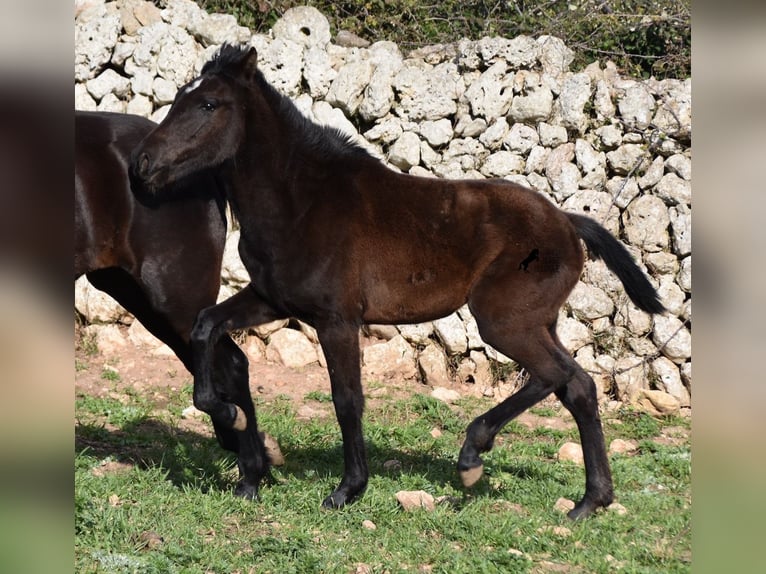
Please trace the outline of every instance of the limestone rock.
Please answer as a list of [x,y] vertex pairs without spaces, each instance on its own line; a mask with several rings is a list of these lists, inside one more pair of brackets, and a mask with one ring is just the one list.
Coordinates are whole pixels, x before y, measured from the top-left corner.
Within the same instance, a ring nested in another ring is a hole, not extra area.
[[395,378],[404,380],[417,378],[418,372],[413,349],[409,346],[402,336],[398,335],[389,341],[366,347],[363,352],[363,372],[366,378],[379,379]]
[[371,121],[387,115],[395,101],[395,96],[393,88],[393,79],[403,65],[403,60],[399,49],[393,42],[381,41],[372,45],[370,49],[370,62],[375,67],[364,91],[364,98],[359,107],[359,115],[366,121]]
[[418,346],[425,345],[429,342],[429,338],[434,331],[433,325],[430,321],[426,323],[399,325],[397,328],[402,337],[412,344]]
[[460,399],[462,397],[458,391],[444,387],[435,387],[431,393],[431,396],[436,399],[447,403],[452,403]]
[[612,301],[606,293],[597,287],[579,281],[568,298],[567,303],[575,316],[581,319],[591,321],[598,318],[611,316],[614,311],[614,305]]
[[123,319],[128,313],[121,305],[104,292],[97,289],[90,284],[84,276],[78,279],[75,283],[75,309],[84,316],[87,323],[114,323]]
[[388,154],[388,158],[389,162],[406,172],[412,167],[420,163],[420,140],[414,132],[405,131],[390,148]]
[[590,100],[591,94],[591,80],[587,73],[579,73],[571,76],[565,79],[558,100],[558,104],[560,108],[561,122],[563,126],[579,133],[584,133],[589,124],[589,118],[585,111],[585,105]]
[[592,336],[587,327],[575,319],[565,315],[560,317],[557,326],[557,333],[563,345],[571,352],[575,352],[580,348],[588,344],[592,341]]
[[326,97],[326,101],[332,105],[341,109],[350,117],[355,115],[364,97],[364,91],[371,79],[373,70],[373,66],[369,59],[360,59],[344,65],[339,71],[332,83]]
[[324,47],[330,42],[331,38],[329,21],[319,10],[310,6],[299,6],[288,9],[274,25],[272,29],[275,38],[282,38],[306,47]]
[[681,257],[685,257],[691,253],[691,230],[692,220],[690,207],[682,204],[675,207],[671,207],[668,212],[671,228],[672,244],[674,253]]
[[128,342],[116,324],[105,324],[103,325],[88,325],[83,331],[84,337],[93,341],[100,354],[104,356],[111,356],[126,346]]
[[259,36],[253,36],[250,42],[258,51],[258,66],[268,81],[281,93],[294,98],[299,94],[302,76],[304,45],[283,36],[278,37],[271,41]]
[[674,415],[679,413],[680,405],[679,400],[667,393],[657,390],[643,390],[638,402],[639,406],[651,414],[658,416],[663,415]]
[[648,388],[648,368],[645,361],[635,355],[628,354],[616,360],[614,367],[614,377],[618,398],[624,402],[631,403],[635,403],[641,395],[642,391]]
[[418,491],[400,491],[396,493],[397,500],[404,510],[408,512],[420,509],[423,509],[427,511],[433,511],[435,508],[435,502],[434,497],[425,491],[420,490]]
[[619,175],[627,175],[634,171],[638,170],[647,160],[648,156],[644,146],[637,144],[629,143],[620,146],[615,150],[606,153],[608,163],[613,172]]
[[456,66],[452,63],[446,63],[435,66],[413,60],[407,60],[394,78],[393,83],[394,90],[398,95],[399,101],[394,107],[400,117],[414,121],[429,120],[436,120],[453,115],[457,110],[456,101],[460,94],[460,79]]
[[446,317],[433,321],[434,331],[449,355],[459,354],[467,351],[467,340],[465,327],[459,316],[455,313]]
[[554,36],[542,35],[536,40],[540,48],[539,60],[545,73],[553,77],[556,77],[567,71],[574,58],[574,52],[560,39]]
[[162,341],[156,338],[143,324],[136,320],[132,322],[127,331],[129,341],[134,345],[138,347],[143,347],[149,349],[155,349],[163,345]]
[[609,454],[632,454],[636,452],[639,448],[638,443],[634,440],[626,440],[617,438],[612,440],[609,446],[608,450]]
[[679,401],[680,407],[688,407],[691,403],[691,399],[688,391],[681,379],[681,375],[678,366],[666,357],[659,357],[652,362],[651,367],[656,379],[658,390],[661,390],[669,394]]
[[627,238],[630,243],[644,250],[651,252],[661,251],[669,247],[669,239],[668,228],[670,221],[668,210],[663,201],[654,195],[642,195],[634,200],[623,214],[623,222]]
[[618,91],[622,93],[618,96],[617,106],[621,117],[629,126],[642,130],[647,128],[652,120],[655,107],[655,100],[648,88],[642,83],[634,81],[626,81]]
[[664,315],[656,315],[654,318],[654,328],[652,336],[652,340],[660,349],[663,354],[677,364],[682,364],[691,357],[691,335],[688,329],[684,325],[682,321],[676,317]]
[[244,44],[249,41],[251,34],[247,28],[238,25],[237,21],[235,16],[226,14],[209,14],[202,18],[192,21],[188,27],[188,31],[204,46],[219,46],[224,43],[234,44],[232,45]]
[[81,12],[75,20],[75,81],[85,81],[96,76],[110,60],[112,51],[116,44],[121,30],[122,24],[119,12],[113,7],[103,4],[93,6]]
[[302,332],[294,329],[283,328],[269,335],[269,342],[266,349],[266,355],[267,359],[280,362],[287,367],[292,368],[300,368],[318,361],[318,357],[316,348]]
[[582,448],[580,444],[571,442],[566,442],[558,449],[557,456],[558,460],[572,462],[578,465],[584,465],[584,458]]
[[553,108],[553,94],[549,87],[543,83],[539,75],[535,73],[527,73],[523,75],[522,92],[514,96],[510,106],[509,115],[514,122],[531,123],[535,123],[540,121],[544,121],[550,118]]
[[100,101],[107,94],[112,93],[120,97],[124,96],[128,93],[130,86],[130,81],[126,78],[120,75],[112,69],[106,69],[96,77],[86,82],[86,87],[88,91],[95,99]]
[[483,117],[488,123],[507,113],[513,98],[513,72],[509,74],[505,62],[501,61],[494,64],[466,89],[465,97],[470,104],[473,115]]
[[320,47],[314,46],[306,50],[304,54],[304,61],[303,76],[309,88],[309,95],[313,98],[317,99],[325,97],[332,83],[336,78],[338,73],[333,67],[328,53]]
[[682,204],[687,205],[691,203],[691,183],[672,172],[664,175],[654,188],[654,193],[669,205]]
[[451,378],[448,371],[447,364],[447,358],[443,350],[437,345],[432,343],[428,345],[419,353],[418,360],[418,364],[423,381],[426,384],[433,387],[442,387],[451,384]]

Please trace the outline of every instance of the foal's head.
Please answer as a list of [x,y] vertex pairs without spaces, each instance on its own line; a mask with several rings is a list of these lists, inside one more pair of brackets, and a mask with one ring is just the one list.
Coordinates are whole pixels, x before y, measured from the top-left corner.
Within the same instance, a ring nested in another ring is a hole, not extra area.
[[199,77],[179,89],[168,115],[132,152],[130,170],[131,180],[141,189],[153,193],[193,173],[219,166],[234,156],[245,136],[245,114],[248,104],[248,89],[257,73],[257,56],[255,48],[224,45],[212,60],[205,64]]

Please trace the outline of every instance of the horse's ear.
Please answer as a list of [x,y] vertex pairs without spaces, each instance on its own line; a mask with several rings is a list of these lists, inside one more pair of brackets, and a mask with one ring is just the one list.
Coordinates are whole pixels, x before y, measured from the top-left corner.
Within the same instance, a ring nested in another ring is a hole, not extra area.
[[258,71],[257,62],[257,52],[256,48],[251,46],[244,57],[241,64],[241,73],[248,82],[252,81],[255,77]]

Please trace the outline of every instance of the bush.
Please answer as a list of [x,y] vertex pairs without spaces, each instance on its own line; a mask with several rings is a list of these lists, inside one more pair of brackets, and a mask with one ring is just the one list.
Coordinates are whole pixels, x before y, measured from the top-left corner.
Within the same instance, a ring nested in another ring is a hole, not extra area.
[[235,15],[241,24],[261,33],[266,32],[287,9],[300,5],[313,5],[329,19],[333,33],[342,30],[350,31],[369,41],[392,40],[405,50],[438,43],[449,43],[464,37],[472,39],[495,35],[503,37],[553,35],[562,38],[577,54],[572,69],[579,69],[594,61],[612,60],[624,74],[637,77],[686,78],[691,75],[691,49],[690,0],[538,0],[534,1],[446,0],[424,2],[413,0],[353,0],[338,2],[302,0],[196,0],[207,12],[221,12]]

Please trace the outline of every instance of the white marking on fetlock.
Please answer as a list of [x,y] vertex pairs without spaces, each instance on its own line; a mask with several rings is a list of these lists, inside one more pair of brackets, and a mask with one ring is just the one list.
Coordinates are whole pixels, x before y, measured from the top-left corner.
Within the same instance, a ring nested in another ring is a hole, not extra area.
[[461,480],[465,488],[469,488],[473,486],[480,479],[483,474],[483,465],[478,466],[464,471],[459,472]]
[[244,431],[247,427],[247,419],[245,414],[242,409],[238,405],[234,405],[236,412],[235,419],[232,426],[234,430],[240,431]]

